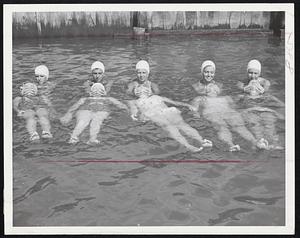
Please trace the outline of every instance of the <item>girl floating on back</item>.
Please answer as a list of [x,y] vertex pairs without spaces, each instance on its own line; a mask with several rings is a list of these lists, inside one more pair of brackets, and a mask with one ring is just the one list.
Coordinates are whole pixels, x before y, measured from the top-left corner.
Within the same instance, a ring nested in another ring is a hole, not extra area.
[[90,93],[90,97],[86,97],[79,99],[79,101],[72,106],[70,108],[64,116],[60,118],[61,124],[67,124],[72,118],[74,112],[77,111],[76,116],[76,125],[72,133],[69,143],[76,144],[79,140],[79,136],[90,123],[90,138],[87,144],[99,144],[100,142],[97,138],[101,126],[103,122],[110,114],[111,106],[114,105],[121,109],[128,109],[127,106],[116,99],[111,97],[106,97],[106,91],[104,87],[101,83],[94,83],[91,88]]
[[21,93],[21,97],[16,97],[13,102],[14,106],[13,107],[16,112],[18,116],[24,118],[26,121],[26,127],[28,132],[30,136],[30,141],[36,141],[40,139],[40,137],[37,131],[37,122],[39,122],[42,128],[42,138],[52,138],[51,129],[49,118],[48,108],[52,107],[51,103],[45,95],[38,96],[38,88],[35,84],[31,83],[25,83],[20,88]]
[[[138,120],[138,112],[140,112],[143,120],[150,120],[155,123],[161,127],[169,133],[171,137],[190,150],[194,152],[200,151],[205,147],[212,147],[212,142],[206,139],[203,139],[196,129],[193,128],[184,121],[179,110],[174,107],[168,107],[166,103],[175,105],[180,106],[187,106],[191,111],[195,109],[190,105],[185,103],[179,102],[174,101],[170,99],[156,95],[152,95],[146,90],[136,90],[135,95],[140,98],[129,102],[131,112],[133,120]],[[200,147],[196,147],[188,143],[184,136],[179,132],[181,131],[200,142],[201,146]]]

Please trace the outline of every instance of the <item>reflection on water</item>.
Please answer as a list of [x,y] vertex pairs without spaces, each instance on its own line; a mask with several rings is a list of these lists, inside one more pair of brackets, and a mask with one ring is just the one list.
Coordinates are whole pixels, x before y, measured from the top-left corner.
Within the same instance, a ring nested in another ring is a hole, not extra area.
[[[75,146],[71,146],[66,143],[74,126],[74,120],[69,126],[64,126],[52,120],[52,128],[55,140],[45,140],[38,144],[29,143],[24,122],[14,115],[13,132],[13,168],[14,226],[106,226],[191,225],[196,226],[219,225],[285,225],[284,151],[255,151],[242,139],[235,135],[244,150],[238,153],[225,152],[224,144],[217,139],[216,132],[208,122],[194,117],[190,112],[182,108],[184,119],[204,136],[212,140],[216,145],[211,149],[205,149],[201,153],[193,154],[187,151],[153,123],[134,123],[125,112],[114,110],[101,129],[100,146],[89,146],[84,143],[88,140],[88,130],[81,135],[82,142]],[[159,84],[163,96],[179,101],[190,102],[196,95],[191,87],[199,78],[201,62],[207,59],[215,60],[217,66],[216,79],[224,84],[224,94],[231,95],[239,92],[233,86],[241,77],[245,77],[245,69],[249,59],[256,58],[263,62],[263,76],[272,82],[271,93],[284,101],[284,45],[273,38],[245,36],[240,36],[216,38],[216,36],[192,36],[190,37],[160,37],[144,40],[94,38],[58,39],[38,41],[15,42],[13,48],[13,97],[18,96],[19,87],[24,81],[33,80],[33,69],[39,64],[44,63],[50,68],[50,79],[56,82],[57,86],[52,96],[52,102],[57,111],[62,114],[66,112],[67,108],[84,95],[82,84],[88,78],[91,63],[98,59],[104,62],[107,76],[115,81],[110,95],[125,101],[124,86],[134,77],[134,65],[140,59],[149,60],[151,67],[151,79]],[[216,161],[233,160],[251,161],[247,163],[171,163],[180,160]],[[280,139],[284,141],[284,122],[278,122]],[[100,163],[94,160],[121,161],[113,163]]]

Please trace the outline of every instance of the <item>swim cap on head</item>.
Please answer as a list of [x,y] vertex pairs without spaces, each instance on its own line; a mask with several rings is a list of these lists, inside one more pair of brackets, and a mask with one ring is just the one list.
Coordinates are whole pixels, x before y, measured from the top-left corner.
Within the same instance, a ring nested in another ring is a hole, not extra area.
[[216,70],[216,67],[214,62],[210,60],[207,60],[203,62],[201,66],[201,72],[202,74],[204,70],[207,66],[211,66],[215,69],[213,70]]
[[36,67],[35,70],[35,74],[38,75],[42,75],[46,76],[47,80],[49,76],[49,71],[47,67],[48,66],[42,65],[40,65]]
[[91,66],[91,71],[93,71],[95,69],[100,69],[104,72],[103,73],[105,72],[105,68],[103,63],[99,61],[95,61]]
[[259,71],[259,75],[261,72],[261,63],[257,60],[254,59],[254,60],[249,61],[248,65],[247,66],[247,73],[249,69],[255,69]]
[[102,85],[104,84],[98,83],[94,83],[91,88],[91,94],[93,95],[97,94],[98,95],[106,95],[106,91],[104,86]]
[[37,86],[35,84],[31,83],[24,83],[26,84],[22,84],[24,85],[20,87],[21,91],[21,94],[24,95],[36,95],[38,90]]
[[143,69],[147,70],[148,73],[150,73],[150,68],[148,62],[144,60],[140,60],[136,65],[136,70],[141,69]]

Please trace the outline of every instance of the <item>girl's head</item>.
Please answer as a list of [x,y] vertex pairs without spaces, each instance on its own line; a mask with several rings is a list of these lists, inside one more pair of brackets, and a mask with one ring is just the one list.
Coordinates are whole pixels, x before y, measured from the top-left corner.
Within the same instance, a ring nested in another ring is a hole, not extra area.
[[102,78],[104,76],[105,68],[103,63],[99,61],[95,61],[91,66],[92,77],[94,82],[99,82]]
[[40,65],[35,68],[35,77],[39,84],[41,84],[45,83],[48,79],[49,75],[49,71],[47,67],[48,66],[42,65]]
[[207,60],[203,62],[201,66],[201,71],[203,79],[208,83],[209,82],[210,82],[214,79],[216,67],[214,62],[210,60]]
[[25,83],[20,87],[21,95],[24,96],[33,96],[37,95],[38,90],[36,85],[32,83]]
[[261,63],[257,60],[254,59],[254,60],[249,61],[248,65],[247,66],[247,75],[249,80],[254,80],[258,79],[259,75],[260,77],[261,71]]
[[140,60],[136,65],[136,70],[137,76],[139,81],[142,82],[146,81],[148,79],[150,71],[150,68],[148,62],[144,60]]
[[98,83],[94,83],[91,88],[90,93],[91,96],[104,96],[106,95],[106,91],[104,86],[102,85],[104,84]]

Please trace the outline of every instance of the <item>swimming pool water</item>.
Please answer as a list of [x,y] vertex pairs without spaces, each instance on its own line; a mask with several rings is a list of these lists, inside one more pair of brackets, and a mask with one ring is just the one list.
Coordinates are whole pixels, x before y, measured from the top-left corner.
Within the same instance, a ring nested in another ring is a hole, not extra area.
[[[82,142],[74,146],[68,145],[67,141],[75,124],[74,120],[67,126],[63,126],[57,121],[51,121],[54,140],[33,144],[29,142],[24,122],[14,115],[13,122],[13,226],[134,226],[175,225],[198,226],[261,226],[270,225],[279,226],[285,223],[285,151],[254,151],[248,143],[234,133],[234,139],[238,141],[243,149],[237,153],[226,152],[226,146],[217,139],[216,132],[208,122],[195,118],[186,108],[180,108],[185,121],[198,130],[203,137],[213,140],[215,146],[211,149],[205,149],[199,153],[190,153],[154,124],[148,123],[133,122],[126,112],[114,109],[109,119],[105,121],[99,135],[101,142],[100,146],[89,146],[84,143],[88,140],[88,128],[81,136]],[[111,91],[112,96],[122,101],[126,99],[125,85],[135,77],[134,66],[138,60],[143,59],[150,61],[151,80],[159,85],[162,95],[177,101],[190,102],[196,95],[191,86],[199,79],[201,62],[209,58],[216,63],[216,80],[222,82],[225,95],[234,95],[239,92],[235,88],[236,81],[246,76],[246,66],[249,60],[255,58],[262,62],[262,76],[272,81],[271,93],[284,101],[284,43],[270,36],[213,36],[159,37],[141,40],[109,38],[88,38],[36,40],[17,41],[13,45],[13,98],[18,95],[20,85],[25,81],[34,80],[34,67],[40,64],[46,64],[50,71],[50,80],[56,82],[57,86],[51,98],[55,109],[62,114],[84,94],[83,82],[88,79],[90,66],[96,60],[100,60],[105,64],[107,77],[115,81]],[[285,133],[284,122],[278,122],[278,132],[283,144]],[[248,161],[247,163],[224,163],[231,160]],[[183,161],[192,160],[194,163],[171,163],[178,160]],[[198,163],[194,161],[208,161],[220,161],[220,163]]]

